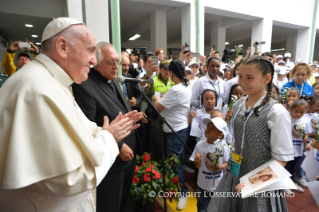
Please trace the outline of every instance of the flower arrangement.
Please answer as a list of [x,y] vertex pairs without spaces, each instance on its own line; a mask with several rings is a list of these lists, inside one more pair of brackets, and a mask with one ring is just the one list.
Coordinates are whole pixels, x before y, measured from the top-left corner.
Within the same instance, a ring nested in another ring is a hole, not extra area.
[[214,162],[213,169],[213,185],[214,187],[215,175],[215,170],[216,170],[218,166],[218,162],[220,157],[223,157],[223,146],[228,146],[228,144],[227,144],[220,139],[218,139],[213,143],[217,145],[217,146],[214,152],[213,153],[209,153],[205,156],[211,161]]
[[296,126],[296,129],[300,131],[299,132],[303,135],[300,137],[305,138],[305,128],[303,124],[300,124]]
[[319,143],[319,124],[317,124],[316,127],[315,134],[314,138],[317,143]]
[[[162,170],[161,163],[152,160],[151,157],[152,155],[149,153],[145,153],[141,156],[136,156],[137,163],[135,169],[135,173],[133,178],[131,187],[130,192],[130,199],[134,201],[135,200],[142,200],[143,205],[148,201],[153,202],[159,192],[163,190],[163,185]],[[181,191],[181,187],[179,182],[179,178],[177,174],[175,174],[174,169],[181,163],[179,159],[174,155],[170,155],[164,160],[165,168],[165,180],[166,190],[169,194],[169,199],[172,203],[173,194],[177,191]]]
[[281,95],[282,95],[282,99],[284,104],[288,102],[287,101],[286,99],[288,95],[290,90],[292,89],[290,88],[284,88],[284,89]]
[[242,49],[243,48],[243,44],[238,44],[240,45],[236,46],[235,45],[236,53],[235,57],[237,57]]
[[236,95],[231,95],[231,100],[229,106],[229,110],[232,110],[234,104],[238,99]]

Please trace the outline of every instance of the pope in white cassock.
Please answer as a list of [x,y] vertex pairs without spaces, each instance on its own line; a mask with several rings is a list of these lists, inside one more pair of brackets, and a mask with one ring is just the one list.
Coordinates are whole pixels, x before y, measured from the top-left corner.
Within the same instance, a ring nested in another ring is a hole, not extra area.
[[122,116],[121,113],[110,125],[106,116],[103,129],[87,119],[74,100],[71,87],[71,83],[80,83],[86,79],[91,65],[95,65],[96,40],[92,33],[82,22],[69,18],[57,18],[49,23],[44,30],[42,38],[42,53],[35,59],[23,67],[14,75],[7,80],[0,90],[0,211],[7,211],[29,212],[38,211],[83,211],[87,212],[95,211],[91,190],[100,183],[115,160],[119,152],[117,143],[140,125],[132,125],[143,116],[135,111]]

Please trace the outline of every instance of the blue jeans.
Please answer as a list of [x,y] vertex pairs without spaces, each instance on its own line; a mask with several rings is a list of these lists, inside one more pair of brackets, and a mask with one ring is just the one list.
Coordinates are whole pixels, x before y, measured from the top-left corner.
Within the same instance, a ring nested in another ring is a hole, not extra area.
[[[176,137],[174,133],[164,133],[167,141],[168,149],[168,154],[175,154],[177,158],[181,159],[182,154],[184,146],[183,145],[180,140]],[[176,174],[180,175],[179,176],[180,183],[182,183],[181,193],[183,194],[187,194],[185,193],[188,192],[188,188],[185,182],[185,177],[183,172],[182,165],[179,165],[176,171]],[[188,127],[177,132],[176,133],[182,140],[183,141],[186,143],[188,135]]]
[[305,171],[303,170],[301,166],[306,156],[304,154],[301,156],[300,157],[295,166],[296,177],[297,176],[299,178],[301,178],[306,175]]
[[197,198],[197,211],[200,212],[207,212],[207,208],[211,199],[213,192],[214,191],[207,191],[197,186],[196,191],[199,192],[200,192],[200,194],[198,193],[196,194]]

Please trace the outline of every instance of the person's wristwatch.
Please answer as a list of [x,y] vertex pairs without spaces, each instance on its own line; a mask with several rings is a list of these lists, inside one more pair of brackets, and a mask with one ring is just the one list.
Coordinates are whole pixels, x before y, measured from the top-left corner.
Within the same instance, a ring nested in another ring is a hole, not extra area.
[[145,79],[150,79],[150,77],[147,77],[146,74],[144,75]]

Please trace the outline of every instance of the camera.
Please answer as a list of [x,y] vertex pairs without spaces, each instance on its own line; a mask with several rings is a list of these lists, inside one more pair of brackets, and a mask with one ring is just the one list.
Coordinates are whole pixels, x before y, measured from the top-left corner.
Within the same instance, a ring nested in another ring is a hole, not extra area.
[[263,41],[259,41],[261,42],[255,42],[254,45],[258,46],[259,45],[263,45],[267,42]]
[[231,49],[233,50],[230,50],[226,48],[225,48],[223,52],[224,53],[222,58],[222,62],[227,63],[231,62],[230,61],[230,60],[234,60],[235,58],[236,53],[235,50]]
[[133,50],[132,54],[139,55],[145,55],[147,52],[147,48],[145,47],[134,47]]

